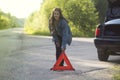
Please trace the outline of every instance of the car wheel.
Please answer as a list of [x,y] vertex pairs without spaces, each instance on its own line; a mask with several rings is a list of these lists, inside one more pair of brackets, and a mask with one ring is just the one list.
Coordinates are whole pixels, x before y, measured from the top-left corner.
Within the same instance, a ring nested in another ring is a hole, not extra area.
[[109,57],[109,53],[108,53],[107,49],[97,49],[98,55],[98,59],[101,61],[107,61]]

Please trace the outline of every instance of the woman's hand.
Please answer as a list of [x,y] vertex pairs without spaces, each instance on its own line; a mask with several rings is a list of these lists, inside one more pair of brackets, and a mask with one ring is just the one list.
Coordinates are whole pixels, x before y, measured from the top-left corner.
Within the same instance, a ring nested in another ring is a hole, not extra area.
[[60,47],[60,43],[58,42],[56,42],[56,46],[59,47]]
[[62,48],[62,53],[66,52],[65,51],[65,48]]

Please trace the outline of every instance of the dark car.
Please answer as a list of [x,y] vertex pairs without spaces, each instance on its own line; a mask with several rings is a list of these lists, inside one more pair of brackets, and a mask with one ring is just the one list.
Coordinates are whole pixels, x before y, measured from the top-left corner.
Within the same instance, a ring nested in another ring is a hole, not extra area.
[[102,61],[107,61],[109,57],[109,55],[120,55],[119,52],[120,54],[120,0],[115,0],[111,1],[113,0],[108,0],[109,4],[107,12],[106,19],[104,23],[99,25],[96,29],[95,35],[96,33],[96,38],[94,39],[94,43],[97,49],[98,57],[99,60]]

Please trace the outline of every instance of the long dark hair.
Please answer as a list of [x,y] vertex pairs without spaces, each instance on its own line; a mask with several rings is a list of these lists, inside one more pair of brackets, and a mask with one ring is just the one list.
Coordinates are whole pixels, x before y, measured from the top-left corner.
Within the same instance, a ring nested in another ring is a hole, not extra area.
[[50,20],[51,18],[52,22],[52,25],[54,25],[55,20],[54,15],[54,11],[58,11],[60,14],[60,19],[63,19],[67,21],[65,22],[68,22],[63,15],[61,9],[59,8],[54,8],[51,14]]

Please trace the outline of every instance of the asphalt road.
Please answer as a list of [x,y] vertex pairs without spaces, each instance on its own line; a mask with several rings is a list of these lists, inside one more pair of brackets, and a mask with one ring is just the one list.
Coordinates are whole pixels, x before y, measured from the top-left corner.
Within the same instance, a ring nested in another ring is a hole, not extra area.
[[2,32],[1,30],[0,40],[0,44],[2,44],[0,47],[0,80],[113,80],[112,78],[114,73],[115,73],[113,69],[111,69],[115,66],[120,66],[120,56],[110,56],[109,61],[107,62],[100,62],[97,58],[97,52],[95,47],[93,43],[93,39],[95,38],[73,38],[73,42],[72,42],[71,46],[67,46],[66,54],[70,61],[72,65],[75,69],[75,71],[51,71],[50,68],[52,68],[55,62],[55,49],[54,44],[51,39],[51,37],[37,36],[23,35],[25,34],[21,33],[21,29],[11,29],[13,30],[4,31]]

